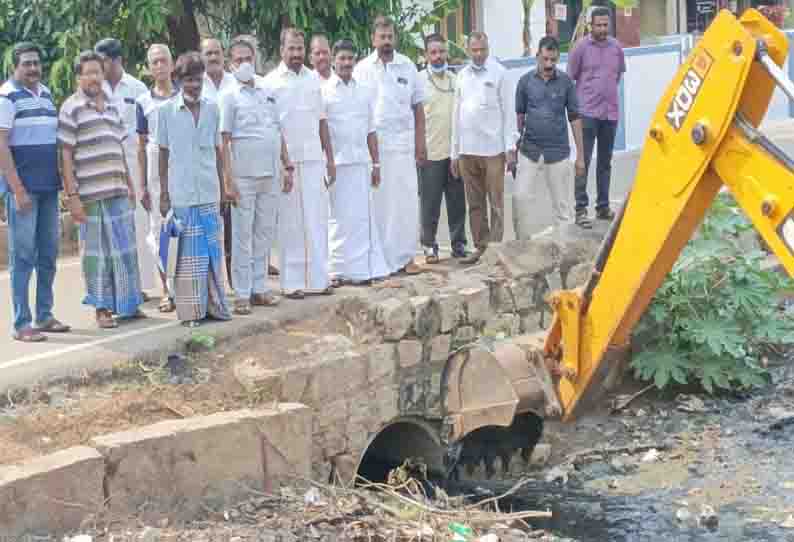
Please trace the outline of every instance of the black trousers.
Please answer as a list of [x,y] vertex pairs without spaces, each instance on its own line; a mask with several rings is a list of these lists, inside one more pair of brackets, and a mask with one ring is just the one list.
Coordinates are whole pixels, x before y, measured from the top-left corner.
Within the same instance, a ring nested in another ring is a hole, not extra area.
[[614,143],[618,122],[587,117],[582,117],[585,174],[581,176],[576,176],[574,189],[575,193],[576,211],[578,212],[586,210],[589,204],[587,189],[588,173],[594,147],[597,143],[596,186],[596,209],[609,208],[609,194],[611,178],[611,166]]
[[441,209],[442,198],[446,198],[448,225],[452,247],[464,247],[466,243],[465,223],[466,219],[466,201],[464,185],[462,179],[454,179],[450,172],[450,159],[434,161],[427,161],[424,166],[419,168],[419,190],[421,225],[421,244],[426,247],[436,247],[436,238]]

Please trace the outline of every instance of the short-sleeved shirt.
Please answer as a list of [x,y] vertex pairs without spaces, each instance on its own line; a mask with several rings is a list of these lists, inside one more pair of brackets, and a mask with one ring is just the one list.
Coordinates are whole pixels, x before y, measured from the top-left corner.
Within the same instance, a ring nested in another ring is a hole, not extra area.
[[10,149],[20,180],[27,191],[33,193],[47,192],[60,189],[62,185],[58,168],[57,145],[57,130],[58,124],[57,113],[50,90],[39,83],[38,92],[33,92],[12,79],[5,82],[0,89],[0,130],[7,130]]
[[218,103],[221,95],[228,89],[237,84],[237,81],[231,73],[224,71],[219,85],[217,87],[206,71],[203,78],[202,92],[201,95],[206,98]]
[[370,159],[367,141],[368,135],[375,132],[374,109],[374,100],[371,89],[361,85],[352,77],[347,84],[338,75],[334,74],[323,84],[322,91],[323,99],[334,155],[334,161],[336,165],[367,164]]
[[321,90],[322,81],[314,72],[303,66],[298,74],[282,63],[265,77],[266,85],[274,92],[276,100],[279,105],[280,121],[287,146],[290,159],[295,162],[323,161],[323,155],[319,132],[319,122],[325,118]]
[[375,118],[376,128],[379,138],[379,147],[381,151],[393,150],[402,152],[414,149],[415,141],[414,107],[424,103],[425,99],[424,84],[420,81],[416,67],[409,58],[395,51],[392,61],[384,64],[375,51],[356,65],[353,75],[359,83],[369,86],[375,90]]
[[103,88],[106,94],[115,105],[121,115],[128,138],[125,139],[125,145],[127,149],[127,160],[132,163],[136,163],[135,153],[137,146],[136,130],[137,126],[136,117],[137,108],[136,103],[137,98],[146,94],[148,90],[145,84],[139,80],[125,72],[114,90],[106,79],[103,83]]
[[536,69],[520,77],[516,90],[516,113],[524,116],[524,129],[520,141],[520,151],[533,161],[537,162],[542,155],[545,163],[554,163],[567,158],[570,154],[570,148],[568,132],[568,123],[579,117],[575,85],[567,74],[557,70],[548,81],[543,79]]
[[74,173],[78,186],[78,192],[82,201],[102,200],[129,194],[126,179],[127,174],[123,144],[128,135],[116,103],[106,97],[104,110],[99,112],[95,99],[89,97],[80,90],[64,101],[59,115],[58,140],[61,144],[74,147]]
[[218,175],[216,150],[220,145],[220,119],[218,104],[202,96],[200,100],[200,109],[198,123],[194,120],[193,113],[188,109],[181,92],[158,109],[158,143],[161,148],[169,150],[168,175],[168,188],[170,200],[173,207],[187,207],[220,202],[220,187]]
[[174,88],[173,93],[167,97],[155,93],[153,89],[137,98],[136,103],[136,132],[140,135],[144,135],[148,136],[148,146],[158,148],[157,143],[157,134],[158,118],[157,109],[179,93],[179,88]]
[[232,141],[232,172],[237,177],[261,177],[274,175],[276,162],[280,152],[280,123],[277,97],[266,81],[262,80],[251,86],[237,83],[225,91],[220,98],[220,132],[230,134]]
[[578,97],[581,115],[597,119],[614,121],[618,121],[619,109],[618,84],[621,76],[626,70],[625,58],[623,50],[618,41],[612,37],[608,37],[603,41],[594,40],[591,36],[586,36],[574,49],[569,55],[567,67],[568,74],[576,83]]
[[438,161],[450,158],[451,135],[456,79],[455,73],[447,69],[440,75],[436,75],[427,70],[419,73],[420,81],[424,82],[426,100],[424,104],[424,110],[426,122],[426,139],[428,160]]

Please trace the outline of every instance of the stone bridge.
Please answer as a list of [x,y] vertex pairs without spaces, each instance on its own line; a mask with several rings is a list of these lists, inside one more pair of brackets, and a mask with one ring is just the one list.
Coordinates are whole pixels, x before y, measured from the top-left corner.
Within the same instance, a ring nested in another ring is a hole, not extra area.
[[[478,265],[471,267],[454,266],[440,272],[400,279],[398,287],[363,291],[361,296],[341,296],[334,310],[339,333],[331,333],[296,350],[266,352],[261,359],[250,359],[235,366],[236,377],[249,390],[265,401],[301,403],[313,409],[313,476],[322,480],[350,480],[357,472],[371,479],[377,478],[409,456],[422,456],[432,470],[444,471],[445,436],[449,430],[450,381],[454,366],[475,352],[485,355],[506,343],[505,339],[523,336],[516,343],[528,343],[550,325],[551,313],[545,299],[550,290],[580,286],[587,280],[599,242],[599,238],[576,238],[564,242],[548,240],[516,241],[492,246]],[[464,449],[459,460],[465,474],[496,476],[524,469],[542,425],[539,417],[531,415],[516,417],[513,430],[491,426],[478,431],[485,439]]]

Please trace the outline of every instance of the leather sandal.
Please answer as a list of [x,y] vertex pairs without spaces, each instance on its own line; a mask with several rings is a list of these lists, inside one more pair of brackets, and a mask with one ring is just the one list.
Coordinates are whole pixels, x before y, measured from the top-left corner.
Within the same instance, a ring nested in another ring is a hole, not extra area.
[[65,333],[70,331],[71,327],[64,324],[55,318],[53,317],[35,327],[34,330],[38,332],[51,333]]
[[112,329],[118,327],[118,323],[114,320],[112,315],[110,311],[106,309],[101,309],[96,311],[96,319],[98,327],[105,329]]

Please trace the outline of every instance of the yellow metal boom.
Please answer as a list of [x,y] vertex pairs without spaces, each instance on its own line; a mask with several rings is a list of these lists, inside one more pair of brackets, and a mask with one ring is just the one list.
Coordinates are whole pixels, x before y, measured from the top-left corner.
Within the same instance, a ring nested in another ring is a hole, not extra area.
[[559,359],[561,376],[556,386],[565,418],[569,420],[599,396],[609,365],[609,350],[626,347],[632,330],[701,221],[719,190],[726,186],[789,273],[794,275],[794,163],[756,130],[766,112],[777,84],[794,100],[794,87],[780,69],[787,57],[788,43],[785,35],[756,10],[748,10],[739,20],[726,10],[719,13],[675,77],[656,110],[649,129],[631,192],[604,240],[593,273],[584,289],[555,292],[551,301],[556,314],[544,346],[546,356]]

